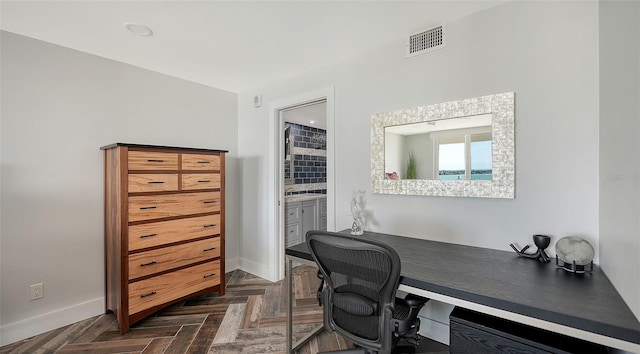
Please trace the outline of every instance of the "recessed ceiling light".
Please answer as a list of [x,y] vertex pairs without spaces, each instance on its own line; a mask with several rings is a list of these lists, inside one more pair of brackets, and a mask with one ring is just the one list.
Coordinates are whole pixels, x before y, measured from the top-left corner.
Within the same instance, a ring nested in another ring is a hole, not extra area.
[[310,125],[311,124],[314,124],[318,122],[315,120],[309,120]]
[[144,36],[151,36],[154,32],[148,27],[147,26],[134,23],[130,23],[126,22],[128,23],[124,23],[124,27],[126,28],[133,33],[137,35]]

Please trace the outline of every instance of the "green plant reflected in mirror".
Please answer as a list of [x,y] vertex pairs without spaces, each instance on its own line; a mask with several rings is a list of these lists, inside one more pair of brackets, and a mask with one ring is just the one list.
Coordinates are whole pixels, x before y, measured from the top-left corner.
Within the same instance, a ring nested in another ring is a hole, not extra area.
[[407,165],[407,169],[406,178],[409,179],[416,179],[417,177],[417,169],[415,156],[413,152],[413,151],[409,153],[409,155]]

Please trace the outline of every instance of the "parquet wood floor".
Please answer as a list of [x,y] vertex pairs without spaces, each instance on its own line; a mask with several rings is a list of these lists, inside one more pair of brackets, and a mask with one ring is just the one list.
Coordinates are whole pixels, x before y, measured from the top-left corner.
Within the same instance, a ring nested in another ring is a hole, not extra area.
[[[112,313],[97,316],[27,339],[0,348],[0,354],[37,353],[140,353],[144,354],[167,353],[220,354],[243,353],[285,353],[286,289],[284,282],[273,283],[237,269],[227,275],[226,295],[211,294],[184,301],[162,310],[134,325],[126,335],[120,335],[115,317]],[[317,284],[316,271],[313,267],[302,266],[294,268],[294,337],[300,338],[322,323],[322,309],[317,304],[315,295]],[[323,332],[310,341],[300,350],[299,354],[313,354],[323,351],[339,350],[354,347],[339,335]],[[430,353],[447,353],[446,347],[434,342],[437,348]]]

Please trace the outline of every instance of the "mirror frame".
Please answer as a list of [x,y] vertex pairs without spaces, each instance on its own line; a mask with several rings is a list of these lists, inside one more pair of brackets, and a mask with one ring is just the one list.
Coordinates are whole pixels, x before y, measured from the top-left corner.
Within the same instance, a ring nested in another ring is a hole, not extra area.
[[[484,96],[389,112],[374,114],[371,118],[371,187],[373,193],[384,194],[434,196],[496,198],[515,199],[515,92],[508,92],[499,94]],[[482,114],[492,114],[492,180],[397,180],[385,179],[385,155],[384,139],[385,127],[399,125],[477,115]]]

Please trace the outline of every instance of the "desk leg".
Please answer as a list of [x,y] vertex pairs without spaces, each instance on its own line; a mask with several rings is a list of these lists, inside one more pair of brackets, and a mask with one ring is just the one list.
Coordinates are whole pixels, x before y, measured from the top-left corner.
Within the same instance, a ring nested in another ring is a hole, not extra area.
[[298,350],[305,344],[324,329],[323,325],[318,326],[318,327],[293,344],[293,318],[292,314],[293,310],[293,277],[292,270],[293,260],[288,256],[286,256],[286,268],[285,266],[286,275],[285,279],[286,283],[287,300],[286,323],[286,353],[294,354]]
[[293,287],[292,264],[292,260],[288,257],[286,257],[286,265],[285,269],[286,273],[286,286],[287,298],[286,321],[286,353],[292,353],[292,338],[293,334],[292,329],[292,295]]

